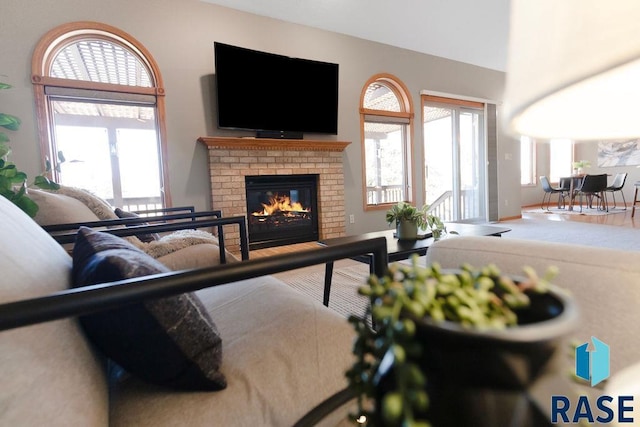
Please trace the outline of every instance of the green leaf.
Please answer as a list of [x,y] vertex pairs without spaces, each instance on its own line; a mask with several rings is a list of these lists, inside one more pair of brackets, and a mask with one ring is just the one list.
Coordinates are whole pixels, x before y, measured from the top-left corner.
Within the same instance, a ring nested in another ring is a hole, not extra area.
[[60,188],[60,185],[50,180],[46,177],[42,175],[39,175],[35,177],[34,184],[36,187],[47,190],[56,190]]
[[25,195],[23,195],[13,201],[16,205],[31,217],[35,217],[39,209],[38,205],[35,202]]
[[0,175],[5,177],[11,179],[16,176],[17,172],[18,172],[16,167],[15,166],[15,165],[10,162],[5,162],[5,164],[1,170],[0,168]]
[[14,116],[8,114],[2,113],[0,113],[0,126],[5,128],[11,130],[15,131],[19,129],[21,123],[20,119]]
[[12,87],[10,84],[0,82],[0,89],[8,89]]
[[[4,158],[11,153],[11,151],[10,147],[2,143],[0,143],[0,158]],[[0,135],[5,135],[2,133],[0,133]]]
[[0,132],[0,143],[5,143],[9,141],[9,138],[6,133],[2,132]]

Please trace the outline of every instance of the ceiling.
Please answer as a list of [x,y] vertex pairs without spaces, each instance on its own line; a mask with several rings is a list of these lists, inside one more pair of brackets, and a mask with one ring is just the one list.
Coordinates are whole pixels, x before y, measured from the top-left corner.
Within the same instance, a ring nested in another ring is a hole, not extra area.
[[267,0],[201,0],[211,3],[259,15],[331,31],[471,64],[500,71],[505,71],[506,63],[510,0]]

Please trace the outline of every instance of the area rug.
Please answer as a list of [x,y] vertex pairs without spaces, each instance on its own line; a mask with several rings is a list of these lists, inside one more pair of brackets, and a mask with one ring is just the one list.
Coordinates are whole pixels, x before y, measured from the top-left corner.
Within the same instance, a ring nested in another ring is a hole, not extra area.
[[549,214],[574,215],[597,216],[624,213],[627,211],[622,208],[611,208],[607,211],[603,211],[595,208],[587,208],[583,206],[582,212],[578,206],[574,206],[573,210],[564,209],[560,209],[556,207],[552,207],[550,206],[548,210],[545,208],[539,208],[523,209],[522,213]]
[[[332,284],[329,303],[330,308],[347,318],[353,314],[364,315],[367,307],[368,298],[358,293],[358,288],[366,285],[369,274],[369,268],[367,264],[349,260],[342,260],[335,263],[332,279]],[[309,267],[276,274],[274,276],[303,293],[318,301],[323,301],[325,271],[323,265]]]

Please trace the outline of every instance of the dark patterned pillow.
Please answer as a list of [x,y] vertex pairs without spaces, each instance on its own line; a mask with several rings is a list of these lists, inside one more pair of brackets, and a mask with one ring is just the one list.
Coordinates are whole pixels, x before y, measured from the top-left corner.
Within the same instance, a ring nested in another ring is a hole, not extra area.
[[[219,390],[226,387],[226,379],[219,369],[222,361],[222,343],[216,326],[198,297],[191,292],[177,296],[145,301],[109,311],[101,312],[80,317],[81,324],[91,342],[106,355],[132,374],[152,383],[187,390]],[[73,253],[73,286],[77,287],[165,272],[169,271],[166,267],[124,240],[110,234],[82,227],[78,233]]]
[[[135,235],[143,242],[148,243],[152,241],[158,240],[160,239],[160,235],[156,233],[142,233]],[[114,211],[118,218],[141,218],[138,214],[131,212],[125,211],[118,207]],[[143,225],[141,224],[134,224],[137,225]],[[147,223],[142,223],[145,224]],[[128,225],[131,226],[133,225]]]

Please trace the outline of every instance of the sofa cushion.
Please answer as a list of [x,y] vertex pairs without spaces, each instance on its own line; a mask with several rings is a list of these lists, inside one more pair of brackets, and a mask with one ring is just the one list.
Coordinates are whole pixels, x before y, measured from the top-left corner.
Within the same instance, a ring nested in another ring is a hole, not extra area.
[[[160,239],[160,235],[157,233],[142,233],[137,235],[137,236],[142,242],[146,243]],[[140,215],[132,212],[125,211],[118,207],[114,211],[118,218],[124,218],[122,219],[131,218],[140,218]],[[141,225],[140,223],[135,225]],[[147,223],[142,223],[145,224]]]
[[[83,334],[76,320],[69,318],[0,332],[0,377],[2,381],[0,388],[0,426],[105,426],[109,424],[109,403],[107,382],[104,370]],[[0,303],[42,296],[68,289],[71,284],[71,258],[37,223],[5,198],[0,196],[0,239],[1,243],[0,270],[3,276],[0,282]]]
[[[119,383],[113,393],[111,427],[147,425],[232,426],[291,426],[307,412],[328,397],[347,386],[345,373],[353,363],[352,346],[355,335],[353,328],[343,316],[271,276],[265,276],[196,291],[225,338],[225,353],[224,370],[229,385],[224,391],[213,393],[171,393],[156,386],[145,384],[133,377]],[[347,421],[348,408],[343,411],[336,411],[317,426],[336,426],[342,420],[345,426],[354,425]]]
[[82,222],[98,221],[99,217],[95,213],[79,200],[69,196],[36,189],[29,189],[29,196],[39,207],[38,211],[34,219],[41,226],[57,224],[75,223]]
[[58,194],[66,195],[79,201],[89,208],[100,220],[118,219],[118,218],[113,209],[113,208],[107,201],[87,190],[80,188],[64,186],[60,186],[59,190],[53,190]]
[[[206,231],[197,229],[186,229],[175,231],[163,236],[158,240],[136,246],[171,269],[178,270],[209,267],[220,264],[220,250],[218,238],[212,234]],[[225,249],[226,263],[239,262],[238,258]]]
[[[179,389],[200,390],[219,390],[226,386],[225,376],[219,370],[222,359],[222,342],[216,326],[195,293],[186,293],[181,295],[136,303],[120,308],[80,317],[80,321],[89,338],[99,349],[130,373],[150,382]],[[110,234],[82,227],[78,233],[73,254],[73,275],[74,287],[168,272],[166,267],[124,240]]]

